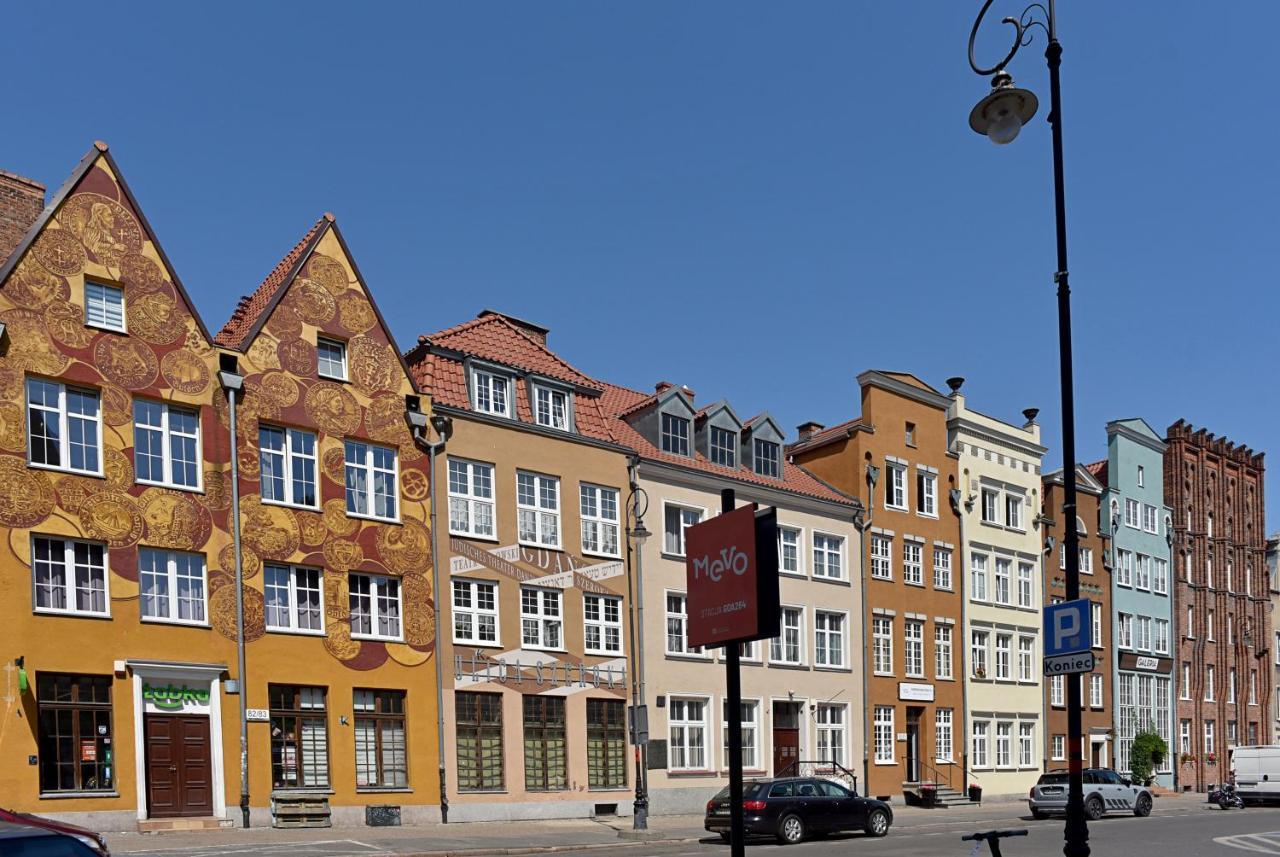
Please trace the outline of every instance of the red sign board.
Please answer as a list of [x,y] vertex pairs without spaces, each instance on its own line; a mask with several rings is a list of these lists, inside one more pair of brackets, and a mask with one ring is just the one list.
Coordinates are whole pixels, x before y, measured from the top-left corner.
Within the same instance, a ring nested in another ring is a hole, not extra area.
[[771,512],[759,520],[753,505],[747,505],[686,529],[687,633],[690,646],[717,646],[775,636],[777,632],[777,591],[776,520]]

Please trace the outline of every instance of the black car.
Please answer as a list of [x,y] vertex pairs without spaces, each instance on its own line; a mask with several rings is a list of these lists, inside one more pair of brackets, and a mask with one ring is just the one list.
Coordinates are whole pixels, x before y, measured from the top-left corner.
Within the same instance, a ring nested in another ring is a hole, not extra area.
[[74,837],[52,829],[0,820],[0,854],[22,857],[95,857],[99,853]]
[[[810,835],[862,829],[870,836],[881,837],[887,833],[893,820],[892,809],[882,801],[859,796],[839,783],[819,777],[795,777],[752,781],[743,784],[744,823],[747,836],[775,836],[782,844],[796,844]],[[728,841],[730,822],[729,790],[726,785],[707,805],[704,827]]]

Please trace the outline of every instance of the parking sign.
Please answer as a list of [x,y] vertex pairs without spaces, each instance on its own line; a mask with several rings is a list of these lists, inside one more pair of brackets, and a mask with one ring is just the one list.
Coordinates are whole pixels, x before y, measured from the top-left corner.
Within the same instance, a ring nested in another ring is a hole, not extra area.
[[1091,651],[1092,613],[1091,601],[1087,599],[1076,600],[1048,605],[1044,608],[1044,654],[1046,658]]

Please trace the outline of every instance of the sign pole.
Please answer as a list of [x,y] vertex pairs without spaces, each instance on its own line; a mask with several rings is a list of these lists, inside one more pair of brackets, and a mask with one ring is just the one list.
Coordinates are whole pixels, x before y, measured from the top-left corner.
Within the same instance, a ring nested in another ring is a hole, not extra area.
[[[724,646],[726,673],[728,715],[730,830],[731,857],[745,857],[745,826],[744,822],[741,713],[740,648],[738,643],[734,642]],[[721,490],[721,514],[734,511],[736,504],[735,490],[731,488]]]

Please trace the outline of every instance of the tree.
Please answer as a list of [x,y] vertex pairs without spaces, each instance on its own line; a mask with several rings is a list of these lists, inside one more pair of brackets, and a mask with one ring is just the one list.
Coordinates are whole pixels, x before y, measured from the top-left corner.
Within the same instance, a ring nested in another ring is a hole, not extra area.
[[1130,773],[1133,780],[1144,785],[1149,785],[1155,771],[1165,758],[1168,752],[1167,744],[1155,730],[1149,726],[1135,735],[1130,754]]

